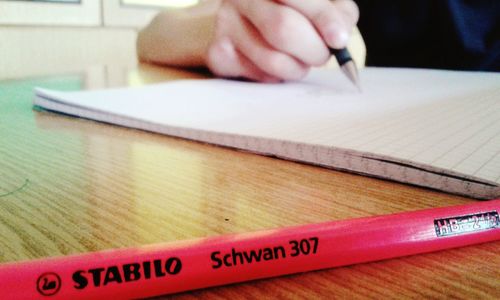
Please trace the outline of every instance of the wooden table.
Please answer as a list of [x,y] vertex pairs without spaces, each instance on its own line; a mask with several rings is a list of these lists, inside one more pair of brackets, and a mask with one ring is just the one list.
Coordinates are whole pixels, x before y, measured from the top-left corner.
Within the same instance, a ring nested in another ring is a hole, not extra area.
[[[72,74],[0,82],[0,262],[7,262],[125,247],[134,247],[153,243],[259,230],[277,227],[383,214],[473,202],[469,199],[387,181],[252,154],[51,113],[32,111],[33,86],[70,90],[135,85],[181,78],[204,78],[198,73],[141,65],[136,68],[99,67]],[[185,293],[175,296],[179,298],[328,298],[469,298],[500,298],[500,241],[464,248],[252,282]]]

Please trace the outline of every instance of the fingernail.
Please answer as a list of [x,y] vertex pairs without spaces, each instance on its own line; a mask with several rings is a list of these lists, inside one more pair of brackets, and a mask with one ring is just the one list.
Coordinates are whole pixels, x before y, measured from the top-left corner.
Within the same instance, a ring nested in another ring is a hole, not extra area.
[[340,23],[336,22],[334,22],[329,25],[326,30],[324,38],[329,46],[335,48],[342,48],[346,47],[349,39],[349,35],[348,33]]

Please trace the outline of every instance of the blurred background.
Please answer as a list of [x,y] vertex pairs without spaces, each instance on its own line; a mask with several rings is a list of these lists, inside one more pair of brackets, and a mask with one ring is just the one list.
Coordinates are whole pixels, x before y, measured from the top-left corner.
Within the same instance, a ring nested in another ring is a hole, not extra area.
[[[85,78],[86,85],[96,88],[123,85],[123,83],[132,81],[130,70],[137,70],[135,43],[138,30],[147,24],[162,9],[177,9],[194,5],[203,0],[0,0],[0,80],[78,73]],[[360,34],[356,31],[350,49],[358,64],[363,65],[365,49]]]
[[0,79],[11,79],[43,75],[68,73],[82,70],[94,66],[110,65],[119,66],[132,66],[136,64],[135,40],[138,30],[147,24],[156,13],[163,9],[175,9],[196,4],[199,0],[0,0]]

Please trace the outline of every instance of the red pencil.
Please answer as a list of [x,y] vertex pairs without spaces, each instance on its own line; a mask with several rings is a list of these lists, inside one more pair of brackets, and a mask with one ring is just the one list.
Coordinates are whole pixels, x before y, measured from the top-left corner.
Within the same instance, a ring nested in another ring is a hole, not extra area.
[[3,287],[1,292],[4,299],[31,299],[51,295],[50,299],[75,299],[82,298],[95,299],[142,298],[256,279],[397,257],[492,241],[500,239],[499,211],[500,199],[459,206],[432,209],[381,216],[347,220],[262,231],[253,233],[230,235],[149,246],[140,248],[115,250],[38,260],[5,264],[0,266],[0,281]]

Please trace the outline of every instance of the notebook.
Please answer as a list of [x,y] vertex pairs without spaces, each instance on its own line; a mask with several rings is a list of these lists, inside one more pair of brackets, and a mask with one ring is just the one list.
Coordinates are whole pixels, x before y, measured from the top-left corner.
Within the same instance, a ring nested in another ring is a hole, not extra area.
[[92,91],[64,92],[37,88],[34,104],[44,109],[108,123],[229,147],[335,169],[353,172],[482,199],[500,198],[500,74],[490,73],[386,68],[366,68],[360,74],[363,91],[359,92],[338,70],[313,70],[303,81],[280,84],[265,84],[217,79],[176,81],[134,88],[126,88]]

